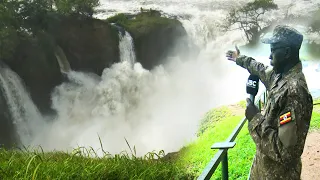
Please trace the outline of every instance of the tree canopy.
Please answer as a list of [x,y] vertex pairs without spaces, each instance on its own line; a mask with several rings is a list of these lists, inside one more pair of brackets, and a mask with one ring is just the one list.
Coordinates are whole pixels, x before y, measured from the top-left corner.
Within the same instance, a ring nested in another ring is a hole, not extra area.
[[226,19],[227,20],[227,24],[226,28],[228,28],[234,25],[238,26],[238,30],[239,29],[243,30],[245,34],[248,41],[250,42],[255,39],[254,38],[256,34],[264,28],[262,24],[262,15],[263,15],[268,11],[273,10],[278,8],[278,6],[272,1],[274,0],[256,0],[252,2],[250,2],[241,7],[232,9],[229,13]]
[[319,32],[320,34],[320,8],[315,12],[314,13],[311,20],[310,27],[310,31],[313,32]]
[[18,36],[25,35],[30,35],[38,32],[47,30],[48,26],[57,15],[77,15],[80,17],[92,17],[97,11],[94,9],[100,5],[99,0],[0,0],[0,59],[4,58],[8,58],[17,45],[18,41]]

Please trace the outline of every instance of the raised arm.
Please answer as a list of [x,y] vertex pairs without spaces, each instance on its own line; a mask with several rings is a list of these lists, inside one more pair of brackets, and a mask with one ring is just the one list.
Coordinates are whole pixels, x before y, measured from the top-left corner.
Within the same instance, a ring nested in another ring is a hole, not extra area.
[[265,86],[267,90],[269,90],[272,84],[272,83],[276,77],[276,75],[272,67],[264,65],[263,63],[258,62],[254,59],[252,57],[248,57],[243,55],[240,56],[240,51],[237,46],[235,46],[236,50],[236,51],[229,50],[226,54],[226,56],[228,59],[228,60],[236,62],[236,64],[248,70],[250,74],[257,75],[261,81]]
[[276,75],[274,71],[273,72],[272,67],[264,65],[263,63],[258,62],[254,59],[252,57],[248,57],[243,55],[236,58],[236,64],[248,70],[250,74],[257,75],[268,90],[271,85],[272,81],[273,82]]

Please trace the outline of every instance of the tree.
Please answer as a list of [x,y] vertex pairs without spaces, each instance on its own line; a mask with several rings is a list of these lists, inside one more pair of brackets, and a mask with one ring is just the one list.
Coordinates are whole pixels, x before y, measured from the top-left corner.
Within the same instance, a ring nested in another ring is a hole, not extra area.
[[4,0],[0,5],[0,59],[12,58],[11,57],[14,51],[18,44],[18,36],[17,32],[20,28],[21,19],[19,17],[17,11],[19,6],[17,2],[18,1],[12,1]]
[[312,32],[316,32],[320,33],[320,9],[319,9],[313,14],[312,19],[310,25],[310,31]]
[[320,20],[320,6],[319,9],[312,14],[310,23],[308,31],[309,35],[309,41],[307,44],[307,49],[310,54],[311,52],[311,55],[316,57],[320,57]]
[[248,3],[244,6],[236,9],[232,9],[229,13],[226,19],[227,21],[227,25],[225,28],[229,29],[228,28],[234,25],[238,26],[237,29],[239,29],[243,30],[246,36],[246,39],[250,42],[254,41],[256,40],[259,33],[265,26],[263,26],[262,22],[262,15],[263,15],[268,11],[277,9],[279,7],[272,1],[274,0],[255,0],[255,1]]
[[87,17],[91,17],[97,12],[95,8],[100,5],[99,0],[0,0],[0,59],[7,59],[11,57],[19,43],[19,39],[26,37],[30,37],[32,38],[34,34],[36,34],[47,31],[49,26],[58,16],[57,14],[69,15],[73,14],[86,16]]
[[57,8],[58,12],[59,12],[62,14],[68,15],[73,14],[83,15],[88,17],[92,17],[94,13],[98,12],[94,9],[100,5],[100,4],[99,0],[55,0],[55,4]]
[[24,1],[20,1],[19,13],[21,20],[22,18],[22,24],[20,25],[35,32],[41,29],[45,29],[49,26],[48,25],[51,13],[53,13],[53,1],[51,0],[22,0]]

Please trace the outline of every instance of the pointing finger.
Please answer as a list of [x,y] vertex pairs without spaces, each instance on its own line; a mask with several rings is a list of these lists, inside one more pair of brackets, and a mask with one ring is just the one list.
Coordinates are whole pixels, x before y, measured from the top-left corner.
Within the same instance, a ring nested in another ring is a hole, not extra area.
[[238,56],[240,53],[240,51],[237,45],[235,45],[235,49],[236,49]]

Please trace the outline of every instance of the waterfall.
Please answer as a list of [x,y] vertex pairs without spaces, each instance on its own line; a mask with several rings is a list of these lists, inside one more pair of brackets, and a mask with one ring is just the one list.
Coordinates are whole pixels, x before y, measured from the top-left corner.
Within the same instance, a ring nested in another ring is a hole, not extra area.
[[125,31],[125,29],[117,24],[116,23],[112,23],[110,24],[118,30],[119,38],[119,42],[120,60],[122,62],[126,62],[130,63],[131,67],[133,67],[136,61],[136,57],[135,52],[133,39],[130,34],[129,32]]
[[55,51],[55,55],[57,59],[59,66],[60,66],[60,70],[62,74],[66,74],[70,72],[71,70],[71,68],[67,58],[63,50],[60,46],[57,46]]
[[38,130],[38,127],[43,127],[42,116],[30,97],[22,81],[18,75],[5,65],[1,65],[0,70],[0,87],[2,88],[3,94],[6,100],[12,119],[13,123],[15,126],[18,134],[20,138],[21,143],[25,145],[29,145],[35,136]]
[[[235,42],[239,44],[243,43],[242,32],[238,30],[230,31],[221,31],[221,27],[225,22],[225,16],[230,9],[246,2],[245,0],[203,0],[199,1],[189,0],[156,0],[137,1],[119,0],[115,1],[102,0],[103,8],[109,12],[106,16],[110,16],[117,13],[126,12],[134,13],[139,11],[140,7],[160,10],[167,14],[178,17],[195,44],[199,46],[201,52],[197,58],[186,57],[186,61],[171,61],[150,71],[144,69],[136,60],[133,39],[130,34],[121,27],[113,24],[119,31],[119,48],[121,61],[104,70],[100,79],[86,73],[69,71],[62,54],[56,54],[62,72],[67,72],[69,80],[58,86],[52,95],[52,106],[57,112],[57,116],[51,126],[39,136],[38,143],[46,150],[70,150],[80,146],[91,147],[96,150],[101,147],[98,135],[101,139],[104,149],[112,154],[118,153],[128,149],[124,136],[131,145],[136,147],[139,156],[154,150],[163,150],[167,152],[177,151],[195,137],[199,121],[209,109],[224,104],[236,103],[247,97],[244,86],[248,76],[247,72],[226,60],[225,51],[233,47]],[[11,73],[11,82],[5,71],[1,71],[1,86],[6,87],[6,96],[9,104],[13,104],[10,110],[15,113],[15,120],[23,131],[19,134],[28,134],[38,118],[28,119],[21,111],[19,104],[26,108],[34,107],[30,99],[27,101],[32,104],[25,107],[26,100],[19,100],[13,94],[19,94],[19,90],[23,90],[21,98],[27,95],[24,88],[14,86],[12,82],[19,82]],[[269,52],[269,46],[264,46],[260,49],[252,51],[258,59],[268,58]],[[281,9],[264,19],[267,21],[271,18],[277,18],[282,16]],[[240,53],[247,54],[249,50],[244,50]],[[33,114],[38,114],[35,109]],[[297,3],[297,9],[301,3]],[[179,52],[183,55],[187,52]]]
[[120,31],[119,34],[119,38],[120,40],[119,45],[120,55],[120,59],[122,62],[125,61],[129,62],[131,65],[132,67],[136,61],[136,55],[135,55],[133,39],[130,34],[126,31],[125,30],[124,36]]

